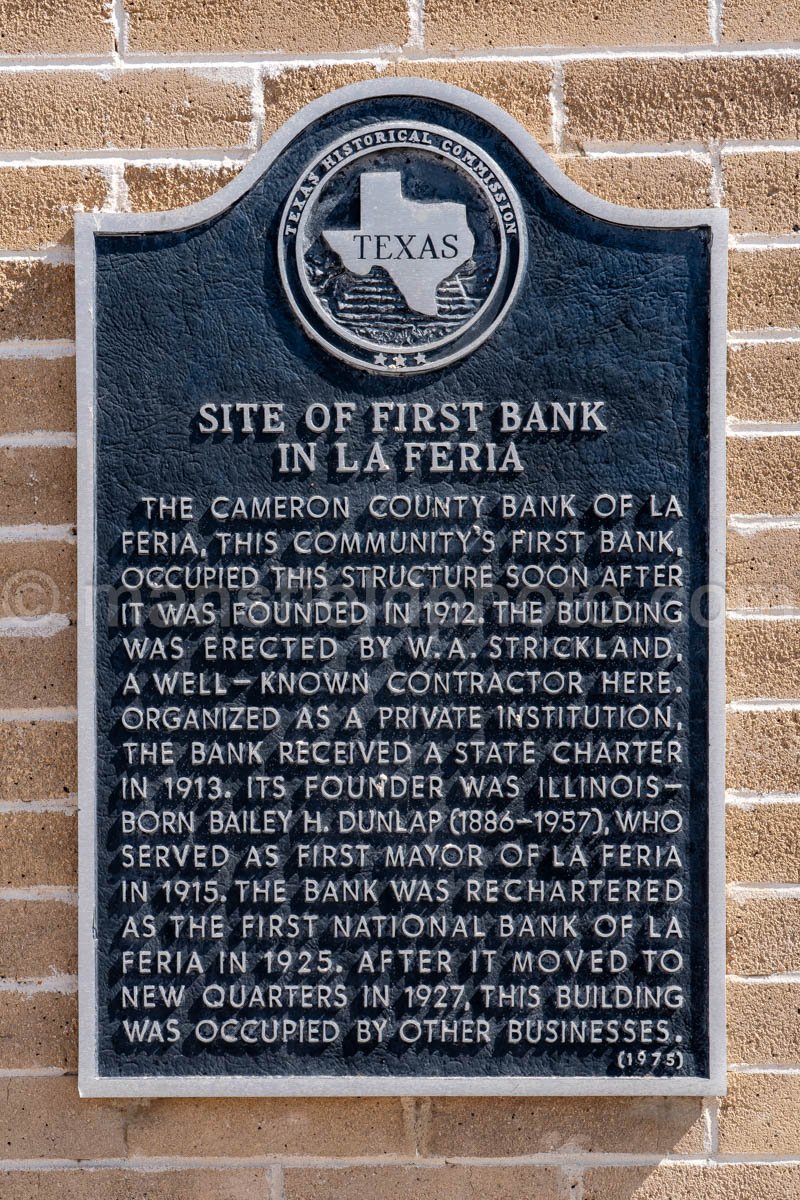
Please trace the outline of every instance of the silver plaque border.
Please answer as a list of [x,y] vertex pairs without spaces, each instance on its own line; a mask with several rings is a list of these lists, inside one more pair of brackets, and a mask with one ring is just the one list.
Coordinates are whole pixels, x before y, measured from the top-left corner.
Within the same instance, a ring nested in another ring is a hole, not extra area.
[[[487,99],[465,90],[419,77],[375,79],[341,88],[307,105],[280,128],[233,181],[205,200],[170,212],[138,214],[101,213],[75,215],[78,490],[78,710],[79,820],[79,1090],[85,1097],[364,1096],[608,1096],[725,1095],[726,1086],[725,1012],[724,771],[725,709],[725,411],[727,256],[728,212],[724,209],[646,210],[619,206],[593,196],[571,181],[516,120]],[[711,231],[709,461],[709,586],[714,609],[709,628],[709,718],[708,722],[709,800],[709,899],[708,928],[710,1072],[708,1076],[615,1078],[580,1076],[511,1077],[351,1076],[100,1076],[97,1062],[96,943],[94,928],[96,901],[96,695],[94,631],[95,607],[95,235],[153,233],[186,229],[220,215],[245,194],[291,141],[311,123],[350,103],[385,96],[410,96],[438,101],[481,117],[502,133],[561,197],[581,211],[616,225],[671,229],[705,226]]]
[[[333,329],[342,340],[370,354],[399,355],[412,358],[416,351],[432,356],[447,345],[466,339],[464,343],[443,356],[418,365],[409,364],[399,370],[390,366],[382,367],[339,349],[309,322],[298,304],[286,270],[287,249],[283,231],[299,185],[318,161],[344,141],[398,125],[438,134],[456,134],[442,126],[414,120],[405,122],[398,119],[364,126],[328,144],[304,168],[282,212],[278,241],[278,263],[284,291],[296,317],[310,337],[332,355],[354,367],[375,374],[402,376],[429,373],[449,366],[476,350],[491,336],[507,316],[515,301],[524,278],[527,264],[527,231],[524,213],[518,194],[499,165],[471,140],[459,136],[459,143],[473,151],[488,165],[505,190],[517,219],[518,254],[514,278],[506,298],[487,327],[470,338],[468,333],[479,321],[483,311],[491,306],[506,281],[506,272],[510,270],[508,244],[509,238],[498,215],[501,244],[497,277],[481,308],[461,327],[434,342],[403,346],[383,345],[350,335],[331,319],[308,284],[302,261],[302,239],[311,211],[314,196],[304,207],[292,240],[292,249],[301,286],[307,300],[328,329]],[[361,158],[376,154],[380,147],[363,148],[336,165],[319,184],[317,190],[342,169]],[[453,164],[454,169],[468,175],[460,163],[437,148],[414,145],[416,152],[427,152]],[[476,188],[484,192],[490,205],[495,202],[481,180],[476,180]],[[390,151],[408,148],[401,144],[385,148]]]

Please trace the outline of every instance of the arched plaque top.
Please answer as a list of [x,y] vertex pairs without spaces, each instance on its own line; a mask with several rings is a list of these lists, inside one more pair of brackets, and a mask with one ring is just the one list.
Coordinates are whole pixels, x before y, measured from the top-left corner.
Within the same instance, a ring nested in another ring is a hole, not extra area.
[[568,177],[528,131],[511,115],[495,103],[472,91],[422,77],[410,77],[368,80],[345,86],[310,102],[289,118],[274,132],[233,180],[208,197],[193,204],[166,211],[137,214],[117,213],[76,213],[76,229],[108,233],[138,233],[172,231],[187,229],[220,215],[250,191],[284,149],[313,123],[356,102],[384,97],[411,97],[434,100],[482,118],[512,143],[558,195],[583,212],[613,224],[654,228],[678,228],[706,225],[721,239],[727,235],[728,211],[720,208],[682,209],[648,209],[619,205],[593,195]]

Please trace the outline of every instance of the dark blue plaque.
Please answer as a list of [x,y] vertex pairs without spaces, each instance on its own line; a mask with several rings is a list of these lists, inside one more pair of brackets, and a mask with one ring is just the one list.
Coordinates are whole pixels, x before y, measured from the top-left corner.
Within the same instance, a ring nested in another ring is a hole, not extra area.
[[81,1087],[85,1095],[717,1093],[724,1088],[721,886],[724,272],[727,216],[719,211],[641,213],[600,202],[570,183],[518,124],[480,97],[421,80],[386,80],[334,92],[287,123],[232,184],[201,205],[155,216],[84,215],[77,222],[80,419]]

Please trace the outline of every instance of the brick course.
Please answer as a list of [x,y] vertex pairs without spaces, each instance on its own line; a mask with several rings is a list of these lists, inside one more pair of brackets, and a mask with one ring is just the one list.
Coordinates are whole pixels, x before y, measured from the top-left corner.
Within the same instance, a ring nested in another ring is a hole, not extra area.
[[800,422],[800,343],[792,342],[766,343],[734,346],[730,351],[728,362],[728,411],[734,417],[743,421]]
[[249,52],[316,53],[359,50],[389,45],[402,45],[408,38],[408,9],[402,0],[273,0],[168,0],[128,0],[130,50],[169,53]]
[[77,820],[74,812],[46,811],[0,812],[0,887],[18,889],[46,887],[55,888],[75,887],[77,880]]
[[70,151],[118,148],[233,147],[247,144],[251,121],[249,92],[246,85],[206,72],[166,69],[142,70],[106,75],[77,69],[53,73],[43,77],[34,73],[0,74],[0,108],[7,116],[0,129],[0,149],[7,151]]
[[568,139],[578,145],[596,142],[663,144],[694,142],[706,143],[712,139],[787,140],[800,136],[800,59],[777,56],[741,57],[723,56],[695,58],[656,58],[592,59],[567,62],[564,69],[564,92],[568,115]]
[[77,791],[77,763],[76,726],[74,722],[64,721],[7,721],[2,728],[3,736],[0,740],[0,801],[18,801],[55,799],[62,800]]
[[579,0],[571,5],[552,0],[534,7],[520,0],[501,5],[465,5],[456,0],[426,0],[425,11],[426,42],[432,47],[448,50],[493,48],[516,45],[595,46],[659,45],[705,43],[710,40],[707,11],[701,0],[668,0],[664,3],[647,0]]
[[[760,803],[745,807],[729,807],[726,820],[728,841],[727,861],[729,879],[741,883],[771,883],[800,884],[800,806],[793,803]],[[751,780],[757,784],[761,781],[754,775]],[[796,787],[796,774],[793,781]]]
[[48,431],[69,432],[74,430],[76,421],[75,362],[71,355],[55,358],[0,359],[0,436],[43,430]]

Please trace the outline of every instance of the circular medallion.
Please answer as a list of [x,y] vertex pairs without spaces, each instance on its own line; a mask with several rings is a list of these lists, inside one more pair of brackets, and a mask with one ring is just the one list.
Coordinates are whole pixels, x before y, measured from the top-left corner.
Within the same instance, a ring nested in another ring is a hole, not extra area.
[[525,225],[519,198],[498,165],[476,145],[446,129],[417,122],[394,122],[366,126],[326,147],[303,173],[284,210],[279,233],[279,268],[288,299],[307,333],[334,355],[352,365],[377,373],[417,373],[439,369],[465,356],[488,338],[507,314],[520,285],[525,261]]

